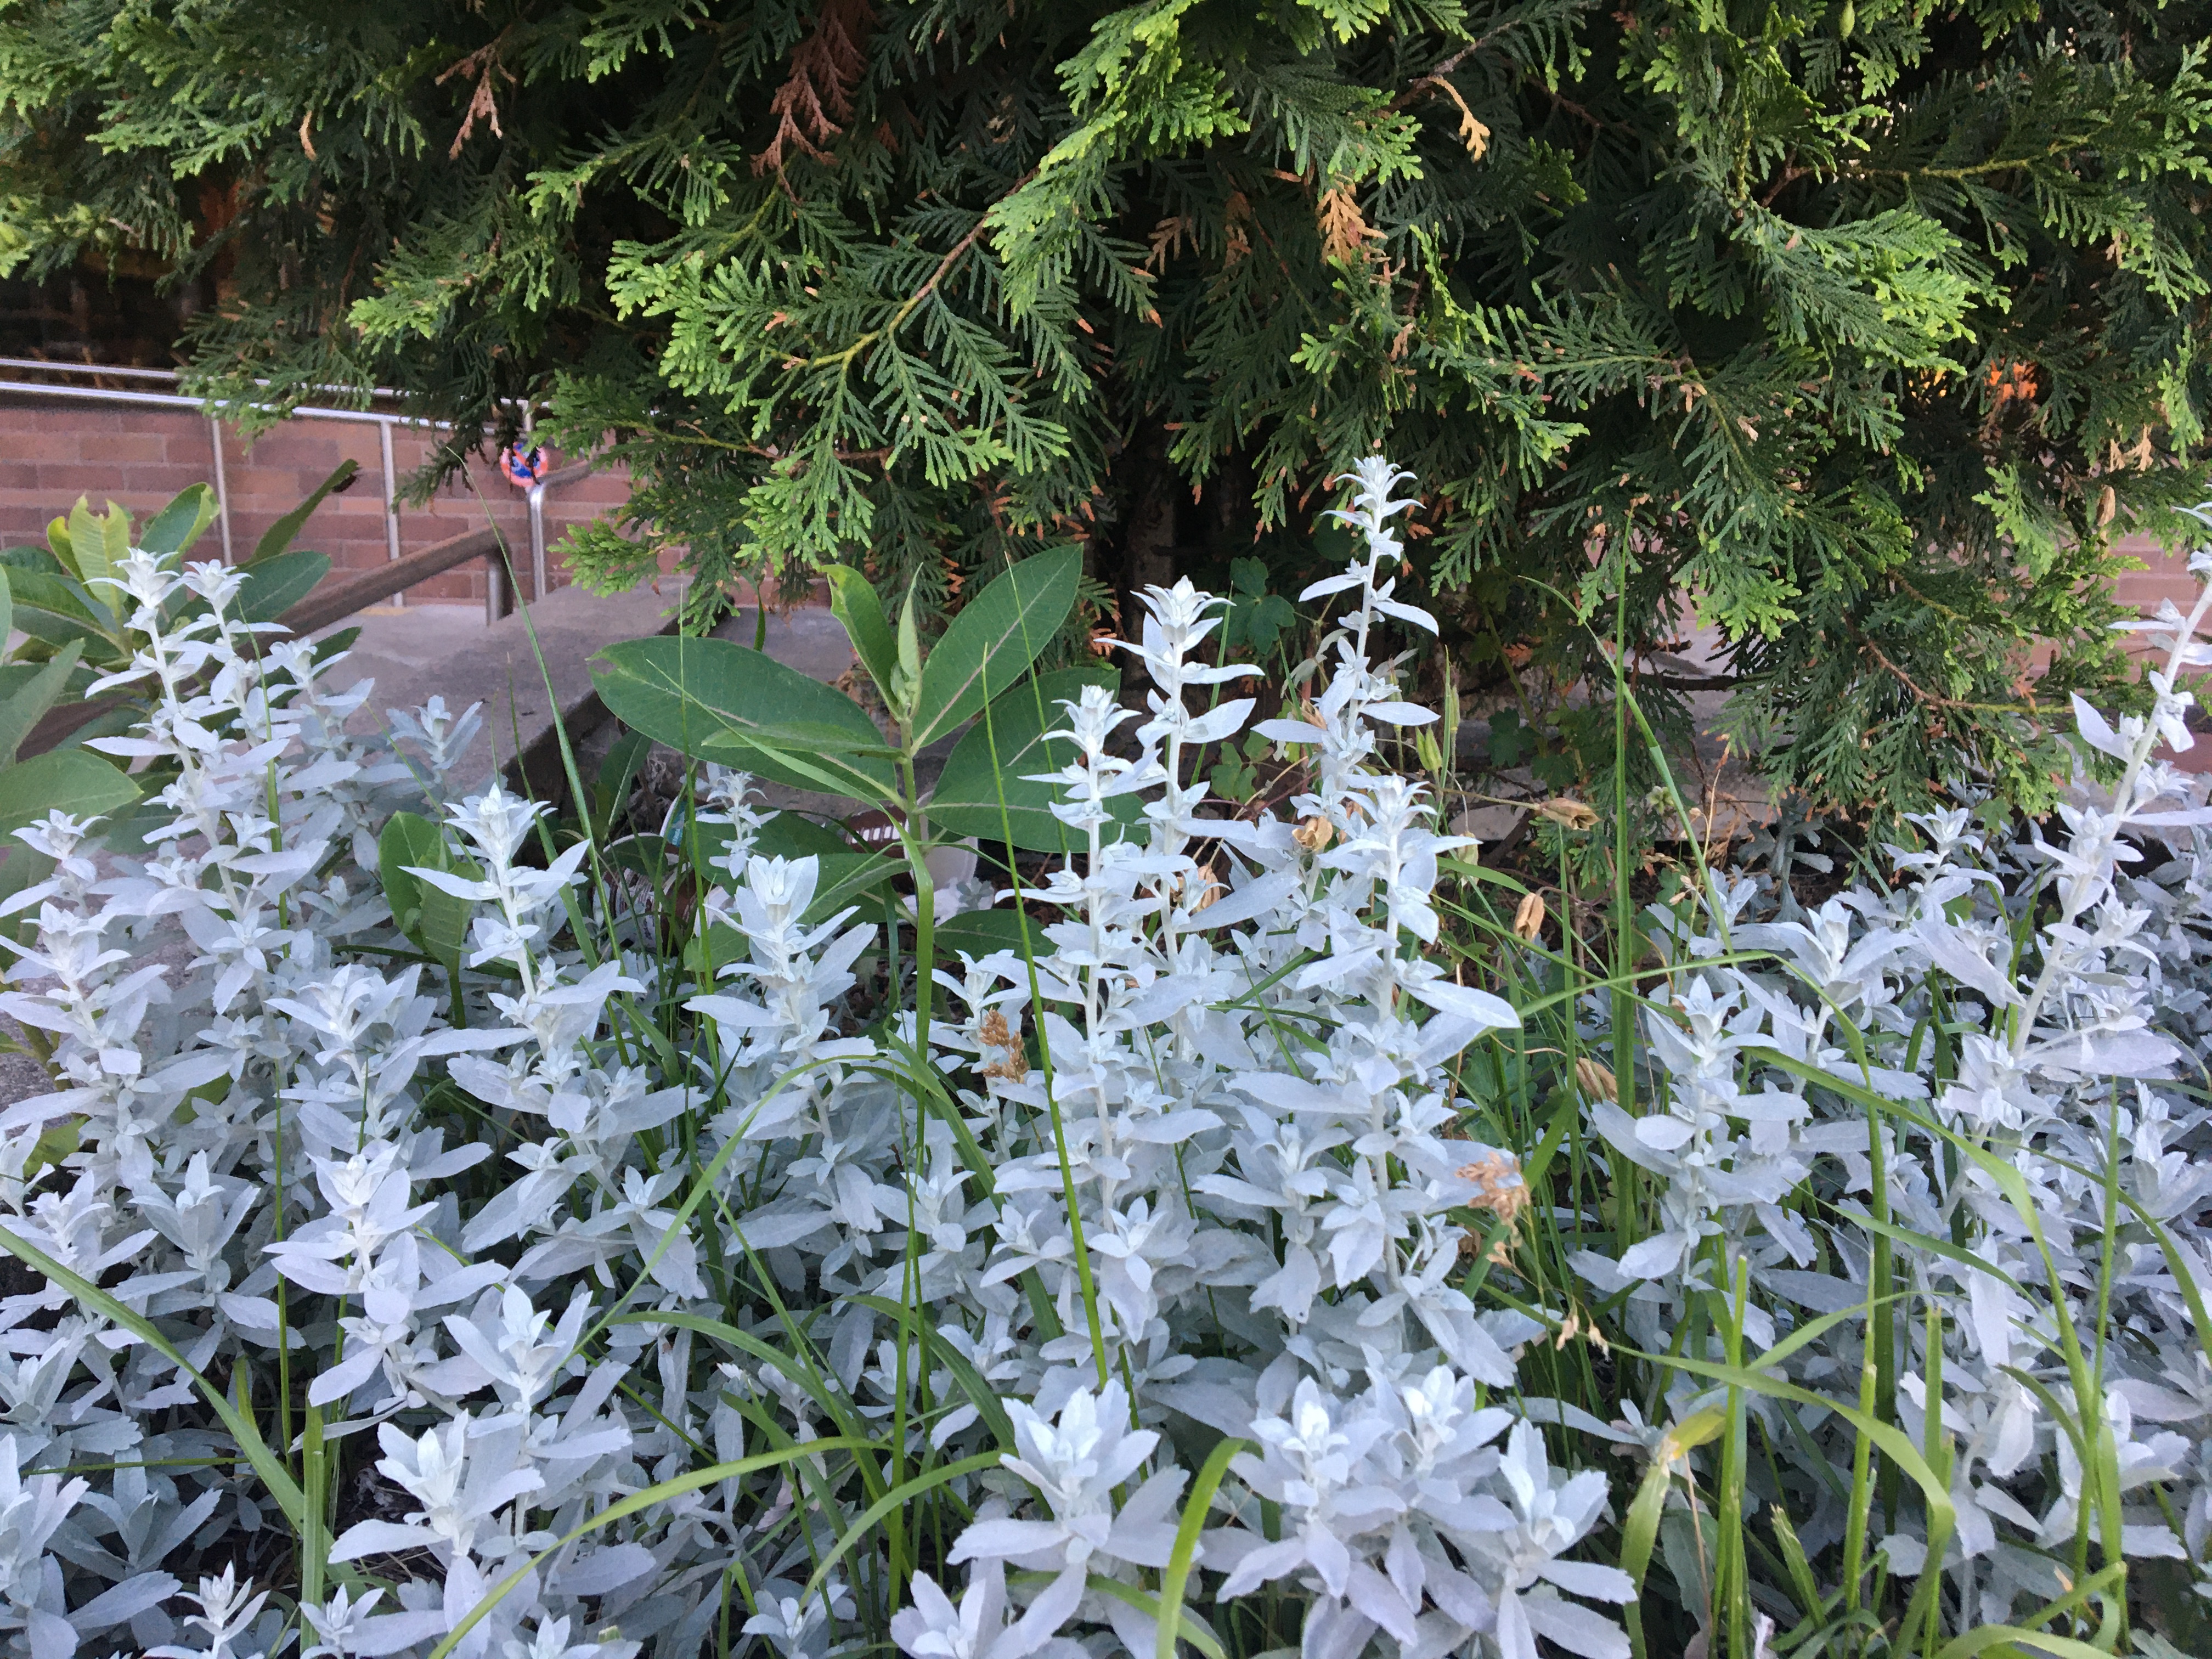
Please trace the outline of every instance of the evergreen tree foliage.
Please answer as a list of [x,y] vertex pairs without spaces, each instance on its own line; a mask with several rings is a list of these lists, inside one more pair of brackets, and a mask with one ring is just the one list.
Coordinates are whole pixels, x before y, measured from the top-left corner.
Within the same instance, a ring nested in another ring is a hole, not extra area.
[[[1412,560],[1468,669],[1497,677],[1522,656],[1609,688],[1601,635],[1646,653],[1685,631],[1689,604],[1726,629],[1735,718],[1778,775],[1832,801],[1903,806],[1963,769],[2031,801],[2049,797],[2054,755],[2041,713],[2113,672],[2109,538],[2205,493],[2212,199],[2212,5],[1770,0],[1603,7],[1582,0],[1163,0],[1119,8],[1060,0],[15,0],[0,17],[0,261],[34,273],[125,246],[220,276],[227,301],[185,343],[199,390],[280,403],[328,385],[398,386],[468,430],[532,398],[571,447],[612,443],[639,480],[630,522],[583,534],[573,552],[599,584],[638,580],[662,543],[688,548],[701,621],[730,576],[854,562],[942,611],[969,579],[1037,545],[1083,539],[1102,609],[1174,570],[1258,554],[1287,581],[1308,562],[1329,477],[1382,446],[1420,478]],[[1683,686],[1644,672],[1643,690],[1664,706]]]

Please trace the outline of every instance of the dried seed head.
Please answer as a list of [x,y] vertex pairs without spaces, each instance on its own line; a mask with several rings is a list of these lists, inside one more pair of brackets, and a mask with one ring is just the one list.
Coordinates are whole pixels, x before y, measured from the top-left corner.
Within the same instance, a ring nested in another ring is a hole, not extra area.
[[1292,838],[1297,844],[1309,853],[1316,854],[1325,849],[1334,841],[1334,829],[1325,817],[1316,815],[1304,819],[1292,832]]
[[[989,1061],[980,1069],[985,1079],[998,1079],[1018,1082],[1025,1079],[1027,1069],[1017,1035],[1012,1030],[1000,1008],[994,1006],[986,1010],[977,1025],[976,1038],[985,1049]],[[988,1052],[996,1050],[994,1057]]]
[[1579,831],[1589,830],[1599,822],[1599,813],[1586,803],[1561,796],[1536,803],[1534,809],[1538,814],[1571,830]]
[[1188,903],[1188,910],[1192,915],[1203,910],[1218,902],[1227,891],[1218,879],[1213,864],[1209,860],[1188,873],[1178,884],[1178,898],[1188,898],[1191,895],[1196,895],[1194,901]]
[[1547,914],[1544,900],[1540,894],[1531,892],[1523,896],[1516,908],[1513,927],[1515,933],[1524,940],[1534,942],[1540,934]]
[[1212,866],[1208,865],[1202,872],[1205,878],[1203,890],[1193,908],[1194,911],[1202,911],[1218,902],[1226,890],[1215,878]]
[[1455,1172],[1460,1179],[1474,1183],[1478,1191],[1466,1200],[1468,1207],[1485,1210],[1512,1224],[1531,1199],[1519,1161],[1504,1152],[1492,1150],[1480,1161],[1463,1166]]
[[1575,1073],[1577,1084],[1586,1099],[1592,1101],[1616,1099],[1618,1093],[1617,1078],[1607,1066],[1595,1060],[1585,1056],[1576,1060]]

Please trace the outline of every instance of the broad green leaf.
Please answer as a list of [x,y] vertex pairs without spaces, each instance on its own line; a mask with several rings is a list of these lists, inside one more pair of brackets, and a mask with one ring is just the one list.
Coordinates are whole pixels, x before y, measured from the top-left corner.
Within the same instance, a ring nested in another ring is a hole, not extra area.
[[[8,836],[5,845],[0,845],[0,905],[25,889],[50,877],[55,866],[55,860]],[[35,928],[35,918],[19,910],[12,915],[0,915],[0,937],[23,938],[27,931]],[[6,773],[0,769],[0,787],[4,787]]]
[[763,855],[796,858],[809,856],[837,857],[851,854],[855,848],[838,831],[797,812],[785,810],[769,820],[757,833],[753,850]]
[[359,471],[359,462],[350,459],[341,462],[303,501],[275,522],[257,544],[252,563],[284,553],[312,514],[327,495],[352,479]]
[[33,757],[0,771],[0,833],[9,832],[58,810],[79,818],[103,816],[139,798],[139,789],[122,771],[94,753],[71,747]]
[[0,568],[11,573],[31,572],[58,577],[65,574],[63,563],[46,548],[23,545],[0,549]]
[[14,629],[12,591],[3,567],[0,567],[0,654],[4,653]]
[[[57,744],[82,749],[96,738],[126,735],[145,718],[142,707],[118,693],[113,702],[70,730]],[[173,812],[158,806],[152,809],[166,818],[173,818]],[[121,822],[122,814],[110,823]]]
[[343,653],[351,650],[362,630],[358,624],[328,634],[317,641],[314,648],[314,660],[319,665]]
[[185,553],[216,516],[219,506],[213,489],[204,483],[189,486],[156,514],[142,532],[139,545],[147,552],[164,556]]
[[[949,757],[927,809],[931,823],[954,834],[1009,843],[1023,850],[1060,854],[1082,850],[1082,841],[1048,811],[1059,786],[1030,781],[1028,775],[1046,774],[1067,764],[1076,752],[1069,741],[1047,735],[1065,727],[1066,714],[1060,702],[1075,700],[1088,684],[1109,687],[1116,683],[1115,671],[1107,668],[1058,670],[1013,688],[991,705],[988,715],[964,733]],[[1120,822],[1133,823],[1142,811],[1139,797],[1116,797],[1114,809]]]
[[897,647],[878,594],[861,572],[848,566],[829,566],[823,572],[830,586],[832,611],[846,631],[860,661],[879,690],[888,697],[893,673],[897,665]]
[[16,568],[9,572],[15,629],[55,648],[76,640],[93,650],[96,659],[117,655],[110,631],[117,626],[112,617],[71,576]]
[[902,861],[878,852],[847,853],[821,857],[817,892],[802,920],[803,925],[817,925],[904,870]]
[[436,827],[420,815],[402,811],[393,813],[378,837],[378,878],[384,888],[395,924],[404,933],[418,908],[424,884],[410,872],[410,866],[444,869],[448,860],[447,849]]
[[908,742],[916,750],[947,733],[980,712],[988,700],[1010,688],[1056,635],[1075,604],[1081,565],[1081,550],[1070,545],[1042,552],[1009,568],[963,608],[931,652],[922,668],[920,693]]
[[46,669],[46,662],[42,659],[27,659],[23,661],[0,664],[0,702],[4,702],[17,691],[28,685]]
[[175,808],[164,805],[158,797],[131,801],[110,811],[101,822],[100,830],[106,843],[112,848],[133,853],[159,840],[164,832],[175,833],[171,828],[178,820]]
[[112,500],[106,503],[106,511],[100,520],[104,538],[104,547],[109,574],[114,574],[126,560],[134,544],[132,520],[125,510]]
[[397,927],[446,969],[450,979],[458,980],[471,908],[467,902],[410,875],[409,866],[452,872],[460,867],[437,826],[420,815],[402,811],[392,814],[379,837],[379,872]]
[[67,517],[65,534],[56,551],[65,552],[66,562],[79,581],[88,583],[108,574],[105,528],[100,518],[93,514],[87,497],[81,496]]
[[629,726],[690,755],[707,754],[787,785],[876,802],[894,799],[899,791],[889,750],[873,722],[848,696],[761,653],[726,641],[673,636],[623,641],[603,651],[593,683],[611,711]]
[[616,797],[624,794],[637,775],[650,752],[651,741],[642,734],[632,732],[615,741],[600,763],[595,782],[597,789],[603,796]]
[[907,584],[907,603],[898,610],[898,675],[893,682],[906,686],[920,686],[922,682],[922,631],[914,617],[914,580]]
[[[773,815],[755,836],[752,854],[763,857],[840,859],[854,854],[857,848],[838,831],[788,809]],[[691,856],[697,876],[704,884],[726,881],[726,876],[707,861],[726,855],[731,832],[726,824],[696,824],[690,838]],[[717,959],[731,960],[728,951],[720,951]]]
[[68,544],[75,558],[76,574],[94,599],[119,623],[130,603],[117,588],[105,585],[130,551],[131,525],[128,514],[111,501],[106,514],[96,515],[90,511],[87,499],[81,496],[70,515]]
[[611,836],[614,821],[628,801],[633,784],[651,751],[651,739],[641,732],[625,732],[611,744],[599,769],[593,788],[593,804],[588,823],[593,841],[605,848]]
[[[934,942],[939,961],[949,964],[963,951],[977,960],[1001,950],[1020,952],[1023,942],[1021,918],[1011,908],[963,911],[935,926]],[[1032,923],[1028,932],[1033,951],[1045,949],[1039,923]]]
[[14,762],[21,743],[60,696],[81,654],[81,645],[73,640],[44,665],[39,665],[21,684],[5,687],[0,697],[0,767]]
[[27,1180],[39,1170],[47,1167],[59,1167],[64,1160],[80,1149],[84,1118],[70,1115],[52,1122],[40,1133],[24,1165],[24,1177]]
[[832,733],[816,725],[791,727],[763,725],[742,730],[724,729],[709,735],[702,746],[702,755],[720,763],[747,768],[767,777],[811,790],[858,799],[890,800],[896,786],[866,770],[858,769],[854,763],[864,759],[887,761],[896,752],[884,745],[860,752],[837,747]]
[[274,621],[312,592],[329,573],[332,564],[327,555],[307,550],[295,550],[260,556],[240,569],[242,586],[234,607],[234,613],[250,622]]
[[746,959],[749,946],[744,936],[734,927],[712,921],[702,923],[684,943],[681,959],[684,966],[694,973],[713,979],[721,969]]

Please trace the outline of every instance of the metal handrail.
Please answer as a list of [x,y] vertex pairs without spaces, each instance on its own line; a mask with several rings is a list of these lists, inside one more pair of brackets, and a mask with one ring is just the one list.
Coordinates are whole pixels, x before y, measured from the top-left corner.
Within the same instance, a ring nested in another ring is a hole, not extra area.
[[[55,360],[0,356],[0,368],[16,368],[77,374],[166,380],[173,384],[182,379],[181,371],[130,366],[66,362]],[[359,388],[335,384],[313,383],[308,390],[358,395]],[[372,398],[399,398],[406,395],[395,388],[374,387],[369,393]],[[274,383],[258,378],[252,384],[265,387]]]
[[[413,585],[481,556],[496,571],[501,563],[505,542],[497,529],[488,526],[466,532],[408,554],[397,562],[327,579],[277,619],[295,635],[307,637]],[[19,752],[25,757],[45,753],[89,721],[125,704],[127,699],[120,695],[61,703],[49,711],[24,738]]]
[[554,485],[579,481],[593,471],[593,463],[587,459],[558,469],[534,483],[526,493],[532,576],[532,603],[544,599],[549,590],[548,551],[544,526],[544,506],[547,493]]
[[204,400],[179,394],[129,391],[118,388],[61,386],[11,380],[0,382],[0,392],[121,403],[205,411],[211,408],[265,410],[289,416],[451,429],[451,423],[425,417],[307,405],[284,410],[275,404],[210,404]]
[[165,380],[173,382],[179,377],[176,371],[136,367],[68,363],[41,359],[0,357],[0,368],[21,368],[64,373],[104,374],[122,378]]
[[[202,412],[209,420],[221,538],[225,563],[236,562],[220,419],[214,408],[232,409],[178,394],[0,380],[0,394],[12,393]],[[419,416],[302,405],[284,412],[289,417],[370,423],[379,426],[388,568],[403,563],[392,432],[395,425],[451,431],[453,423]],[[543,507],[550,489],[580,479],[593,470],[591,461],[564,466],[532,484],[526,492],[531,550],[532,603],[544,599],[550,586]],[[175,371],[50,363],[36,359],[0,358],[0,367],[177,380]],[[486,621],[489,626],[510,609],[504,594],[505,572],[495,542],[487,557]],[[472,552],[449,558],[446,562],[354,604],[352,611],[386,599],[403,599],[404,587],[477,556]],[[471,532],[423,551],[447,549],[483,533]],[[275,411],[276,405],[246,405]]]

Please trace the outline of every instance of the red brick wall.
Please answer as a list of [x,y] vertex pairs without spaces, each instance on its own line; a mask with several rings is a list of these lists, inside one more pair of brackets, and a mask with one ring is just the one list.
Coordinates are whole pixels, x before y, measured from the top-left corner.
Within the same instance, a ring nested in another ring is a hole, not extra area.
[[2147,536],[2119,538],[2115,546],[2142,562],[2146,568],[2121,574],[2115,582],[2115,592],[2122,601],[2147,614],[2155,609],[2160,599],[2171,599],[2185,613],[2193,604],[2200,585],[2188,571],[2186,555],[2168,555]]
[[[36,400],[0,394],[0,546],[43,542],[46,523],[85,495],[96,508],[111,498],[143,517],[191,483],[214,481],[210,428],[205,418],[183,411]],[[386,559],[377,429],[370,424],[301,418],[267,433],[250,446],[225,428],[226,470],[236,556],[248,557],[260,534],[349,455],[362,470],[347,494],[327,499],[310,520],[299,543],[328,553],[339,568],[363,568]],[[523,498],[490,465],[472,467],[473,483],[450,483],[424,508],[401,508],[403,552],[483,525],[486,509],[511,539],[519,568],[527,567],[527,520]],[[2148,567],[2118,578],[2118,596],[2147,611],[2167,596],[2186,609],[2197,589],[2183,558],[2166,556],[2145,538],[2130,538],[2119,544]],[[627,497],[627,479],[612,471],[550,492],[546,513],[549,547],[568,526],[612,511]],[[482,563],[473,563],[410,591],[416,599],[482,600],[484,578]],[[403,477],[422,462],[427,448],[423,437],[401,427],[394,434],[395,465]],[[211,526],[196,551],[219,553],[219,532]],[[556,562],[555,585],[566,581]]]
[[[36,400],[0,394],[0,545],[43,544],[46,525],[84,495],[96,510],[112,499],[143,520],[191,483],[215,483],[210,422],[190,411]],[[387,558],[378,429],[373,423],[299,418],[266,433],[249,445],[231,428],[223,429],[225,469],[235,557],[249,558],[260,536],[349,456],[362,470],[346,493],[325,499],[295,543],[328,554],[339,569],[362,568]],[[526,586],[529,577],[528,524],[524,495],[489,465],[479,463],[422,507],[400,506],[402,552],[483,526],[488,514],[509,538],[513,557]],[[628,497],[627,479],[611,471],[550,490],[544,514],[554,586],[565,583],[556,549],[566,527],[613,511]],[[483,601],[484,564],[475,561],[409,591],[414,601]],[[428,444],[420,432],[394,428],[394,466],[402,481],[423,460]],[[213,525],[193,550],[198,556],[221,556],[221,526]]]

